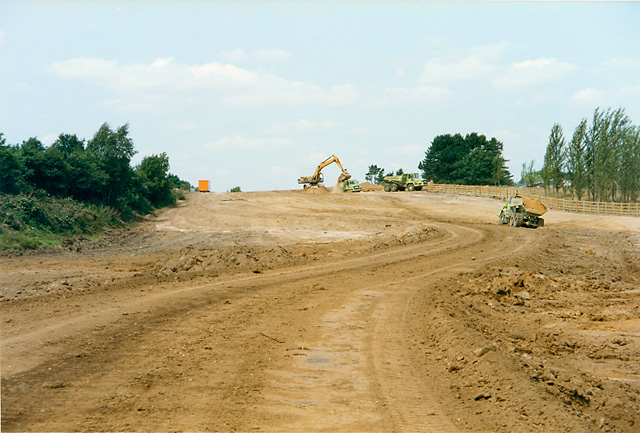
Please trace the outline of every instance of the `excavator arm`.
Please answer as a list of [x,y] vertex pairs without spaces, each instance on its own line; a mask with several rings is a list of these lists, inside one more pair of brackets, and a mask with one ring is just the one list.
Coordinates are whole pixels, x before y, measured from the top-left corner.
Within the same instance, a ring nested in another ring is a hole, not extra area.
[[312,186],[316,186],[320,183],[323,182],[322,173],[321,174],[322,169],[334,162],[336,163],[342,172],[338,179],[338,182],[342,182],[351,178],[351,176],[344,168],[337,157],[333,154],[332,156],[321,162],[316,169],[313,176],[307,177],[301,177],[297,180],[299,184],[308,184]]

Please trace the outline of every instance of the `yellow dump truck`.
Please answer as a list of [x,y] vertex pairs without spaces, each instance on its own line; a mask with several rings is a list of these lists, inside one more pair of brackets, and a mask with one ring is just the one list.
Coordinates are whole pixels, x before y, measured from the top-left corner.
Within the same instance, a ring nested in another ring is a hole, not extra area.
[[504,204],[502,208],[498,213],[498,220],[499,224],[508,224],[515,227],[523,226],[528,227],[535,228],[544,226],[544,220],[540,217],[549,210],[546,205],[535,198],[523,196],[517,194],[510,197],[507,203]]

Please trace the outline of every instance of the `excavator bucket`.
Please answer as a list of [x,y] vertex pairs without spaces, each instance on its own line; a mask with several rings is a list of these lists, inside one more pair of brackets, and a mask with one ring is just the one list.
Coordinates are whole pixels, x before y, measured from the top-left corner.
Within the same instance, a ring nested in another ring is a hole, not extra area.
[[348,172],[344,171],[343,171],[341,175],[340,175],[338,179],[338,183],[345,182],[343,181],[348,180],[352,177],[351,176]]

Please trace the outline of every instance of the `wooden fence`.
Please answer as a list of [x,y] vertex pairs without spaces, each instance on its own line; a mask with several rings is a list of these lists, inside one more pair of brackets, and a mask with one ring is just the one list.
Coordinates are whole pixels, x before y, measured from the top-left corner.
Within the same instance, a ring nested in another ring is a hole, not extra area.
[[535,192],[536,188],[531,189],[527,188],[519,188],[503,186],[485,186],[463,185],[435,184],[430,184],[425,187],[426,191],[435,193],[440,192],[483,197],[506,199],[519,191],[521,195],[525,195],[537,198],[551,209],[572,212],[599,214],[621,216],[640,216],[640,203],[600,202],[582,201],[551,197]]

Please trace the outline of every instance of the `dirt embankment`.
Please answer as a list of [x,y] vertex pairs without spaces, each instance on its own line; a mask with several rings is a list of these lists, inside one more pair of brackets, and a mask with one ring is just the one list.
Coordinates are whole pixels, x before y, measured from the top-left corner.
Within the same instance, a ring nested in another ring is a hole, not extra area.
[[337,194],[286,190],[280,192],[191,195],[188,201],[158,214],[138,228],[96,240],[78,239],[61,251],[0,257],[2,326],[2,424],[5,431],[197,430],[202,431],[500,431],[606,431],[637,432],[640,420],[640,220],[573,215],[549,211],[544,228],[534,230],[496,225],[497,201],[422,192]]
[[547,228],[533,252],[525,255],[516,253],[485,268],[463,274],[436,288],[441,295],[430,297],[431,305],[420,304],[431,320],[418,323],[426,327],[428,342],[425,357],[430,367],[440,366],[443,372],[439,384],[448,389],[447,398],[460,417],[472,410],[483,417],[492,430],[499,431],[518,431],[517,421],[503,415],[511,410],[522,420],[527,420],[532,428],[553,431],[550,427],[559,410],[566,410],[584,423],[567,427],[565,431],[636,431],[640,423],[640,236],[589,229],[561,229]]

